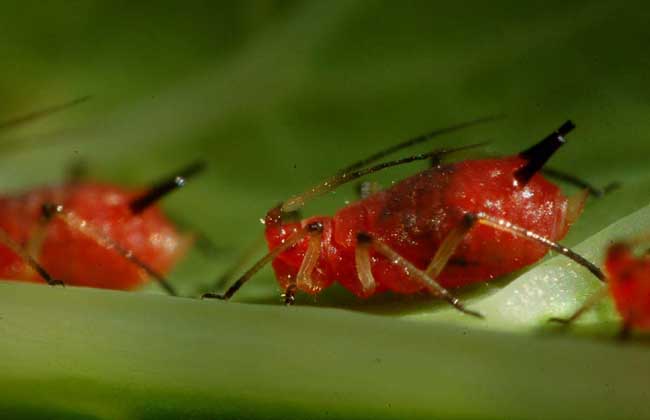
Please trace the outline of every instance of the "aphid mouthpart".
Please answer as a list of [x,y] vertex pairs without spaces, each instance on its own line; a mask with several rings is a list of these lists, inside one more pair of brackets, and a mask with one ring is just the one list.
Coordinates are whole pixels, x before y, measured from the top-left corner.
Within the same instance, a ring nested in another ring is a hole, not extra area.
[[135,214],[141,213],[162,198],[175,190],[183,187],[188,179],[198,174],[204,170],[206,166],[205,161],[197,161],[158,182],[154,183],[152,187],[146,192],[140,196],[132,200],[130,204],[131,211]]
[[569,119],[555,131],[536,144],[520,153],[519,156],[528,162],[524,166],[517,170],[514,174],[516,180],[522,185],[526,185],[536,173],[541,170],[544,165],[550,158],[566,141],[565,136],[576,127]]

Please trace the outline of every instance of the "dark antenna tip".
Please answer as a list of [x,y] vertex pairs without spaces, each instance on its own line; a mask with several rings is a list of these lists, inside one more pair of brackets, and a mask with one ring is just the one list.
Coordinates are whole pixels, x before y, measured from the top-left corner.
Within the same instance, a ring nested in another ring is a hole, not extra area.
[[198,174],[204,170],[206,166],[206,161],[199,160],[178,171],[173,175],[162,180],[154,184],[148,191],[132,200],[129,205],[130,209],[134,214],[138,214],[144,211],[163,197],[177,189],[182,188],[188,179]]

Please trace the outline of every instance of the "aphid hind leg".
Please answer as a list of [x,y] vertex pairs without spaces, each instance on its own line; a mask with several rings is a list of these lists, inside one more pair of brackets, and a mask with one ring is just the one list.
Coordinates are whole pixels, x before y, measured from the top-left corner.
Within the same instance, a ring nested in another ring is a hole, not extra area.
[[93,228],[91,225],[71,211],[66,211],[62,205],[48,204],[43,205],[43,215],[46,220],[50,220],[57,218],[64,222],[67,226],[80,232],[92,239],[98,244],[104,246],[105,248],[114,250],[120,255],[143,270],[150,276],[154,278],[170,295],[176,296],[177,294],[175,290],[164,276],[156,271],[133,254],[131,250],[125,248],[111,238]]
[[603,282],[606,282],[606,277],[602,270],[582,256],[571,249],[529,230],[516,225],[506,220],[490,216],[484,213],[477,213],[472,216],[476,217],[478,223],[489,226],[495,229],[507,232],[520,237],[526,239],[539,243],[550,249],[563,255],[589,270],[596,277]]
[[480,318],[484,318],[482,314],[468,309],[455,297],[427,274],[416,267],[410,262],[404,258],[386,244],[379,240],[364,232],[360,232],[357,236],[357,242],[366,243],[394,264],[400,266],[406,270],[412,277],[416,279],[433,294],[443,299],[460,311],[466,314]]
[[0,229],[0,243],[10,249],[16,254],[21,257],[26,264],[38,274],[48,284],[53,286],[58,285],[65,285],[62,281],[55,279],[22,247],[17,243],[2,229]]

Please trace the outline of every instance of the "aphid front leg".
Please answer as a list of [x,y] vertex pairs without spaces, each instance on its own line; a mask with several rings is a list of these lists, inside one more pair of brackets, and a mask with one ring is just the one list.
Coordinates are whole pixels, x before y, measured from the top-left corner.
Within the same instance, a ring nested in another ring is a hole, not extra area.
[[443,299],[460,311],[466,314],[480,318],[484,318],[482,314],[465,308],[463,304],[455,297],[427,274],[416,267],[410,262],[404,258],[386,244],[366,233],[362,232],[357,235],[357,242],[365,243],[373,248],[379,253],[396,265],[400,266],[414,278],[417,280],[433,294]]
[[306,226],[305,228],[309,235],[308,247],[296,276],[286,288],[283,295],[285,305],[290,306],[295,302],[295,294],[297,290],[312,290],[317,289],[317,285],[313,281],[311,276],[318,263],[320,257],[323,227],[322,223],[318,222],[314,222]]
[[7,234],[4,230],[0,229],[0,243],[10,249],[24,260],[29,267],[39,274],[39,276],[45,280],[47,284],[54,286],[61,285],[59,286],[64,286],[63,282],[52,277],[36,260],[17,243]]
[[308,229],[303,228],[295,233],[290,237],[281,245],[270,251],[259,260],[234,283],[224,294],[212,293],[207,293],[202,295],[202,298],[211,298],[224,300],[228,300],[255,274],[267,264],[274,260],[278,256],[295,245],[303,239],[310,233]]

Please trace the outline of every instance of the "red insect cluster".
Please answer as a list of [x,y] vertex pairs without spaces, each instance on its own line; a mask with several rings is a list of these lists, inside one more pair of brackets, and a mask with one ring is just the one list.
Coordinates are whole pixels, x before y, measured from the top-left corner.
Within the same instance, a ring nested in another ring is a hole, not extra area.
[[[229,298],[264,264],[271,261],[279,283],[286,292],[286,302],[291,303],[296,289],[314,295],[337,281],[357,296],[367,297],[379,292],[413,293],[425,290],[448,301],[462,311],[478,315],[464,308],[446,289],[492,279],[536,262],[551,248],[583,264],[596,274],[600,270],[570,250],[556,243],[565,235],[582,210],[586,194],[581,193],[569,199],[539,172],[544,164],[565,141],[565,135],[575,127],[567,121],[558,130],[518,155],[494,159],[469,160],[448,164],[439,163],[443,156],[464,148],[439,151],[361,169],[369,160],[359,162],[338,175],[269,211],[265,219],[265,233],[270,252],[240,279],[223,295],[208,294],[207,297]],[[432,157],[437,161],[433,167],[343,208],[332,217],[314,217],[298,222],[285,222],[282,214],[299,209],[307,199],[331,190],[341,184],[386,167]],[[446,129],[420,138],[430,138]],[[379,152],[371,160],[385,155]],[[414,144],[413,139],[403,145]]]

